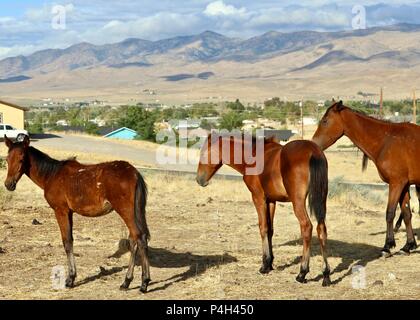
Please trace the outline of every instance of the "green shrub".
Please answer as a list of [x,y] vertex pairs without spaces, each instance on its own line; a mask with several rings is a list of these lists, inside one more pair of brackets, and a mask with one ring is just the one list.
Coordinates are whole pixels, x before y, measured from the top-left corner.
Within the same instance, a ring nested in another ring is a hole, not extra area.
[[26,130],[31,134],[40,134],[44,132],[43,127],[41,123],[35,122],[37,123],[33,123],[26,126]]

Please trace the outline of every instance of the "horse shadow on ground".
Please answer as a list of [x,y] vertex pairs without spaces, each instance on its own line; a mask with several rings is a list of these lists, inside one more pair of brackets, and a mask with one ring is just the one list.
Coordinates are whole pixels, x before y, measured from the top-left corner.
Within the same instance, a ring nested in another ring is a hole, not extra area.
[[[228,264],[234,262],[238,262],[236,258],[228,254],[216,255],[198,255],[187,252],[174,252],[164,248],[157,248],[149,247],[149,256],[150,266],[158,268],[179,268],[188,267],[188,270],[172,276],[167,279],[157,281],[153,281],[149,284],[156,286],[151,287],[148,292],[163,290],[176,283],[185,281],[190,278],[203,274],[208,268]],[[129,267],[126,265],[122,267],[115,267],[108,269],[100,267],[100,273],[88,277],[76,283],[75,286],[79,286],[102,278],[108,276],[121,272]],[[117,251],[108,258],[119,258],[124,254],[128,252],[128,249],[121,246],[121,242]],[[130,287],[130,290],[138,290],[140,286]],[[141,265],[139,256],[136,260],[136,265]]]
[[35,141],[47,139],[56,138],[62,138],[62,137],[55,134],[47,133],[39,133],[37,134],[30,134],[30,139],[31,141]]
[[[337,284],[339,283],[352,274],[352,266],[357,265],[365,267],[369,263],[380,258],[381,258],[381,248],[367,244],[361,243],[349,243],[342,241],[329,239],[327,243],[328,257],[335,257],[343,259],[331,272],[332,284]],[[292,261],[277,267],[277,270],[283,271],[285,269],[295,265],[299,265],[301,261],[301,257],[297,257]],[[312,242],[311,251],[311,256],[318,255],[320,254],[320,247],[315,238]],[[302,246],[302,239],[297,240],[293,240],[279,245],[279,247],[286,246]],[[321,274],[312,279],[308,279],[308,282],[321,280],[323,276]],[[333,274],[338,274],[344,271],[347,271],[336,279]]]

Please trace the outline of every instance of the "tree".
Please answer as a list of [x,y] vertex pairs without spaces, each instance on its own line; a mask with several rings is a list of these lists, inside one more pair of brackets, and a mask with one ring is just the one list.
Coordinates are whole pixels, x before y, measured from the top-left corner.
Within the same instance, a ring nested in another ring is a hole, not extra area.
[[140,137],[139,138],[143,140],[148,140],[155,141],[156,134],[154,126],[155,122],[158,117],[158,111],[146,111],[143,107],[135,106],[129,106],[123,108],[126,114],[119,119],[118,124],[121,126],[127,127],[136,131],[137,131]]
[[30,124],[27,122],[25,122],[25,129],[31,134],[39,134],[43,133],[43,128],[42,123],[38,122],[35,122]]
[[98,126],[94,123],[90,122],[87,122],[85,125],[85,132],[92,135],[99,135],[99,130]]
[[243,119],[241,115],[234,111],[230,111],[222,115],[220,122],[219,128],[222,129],[226,129],[229,131],[240,128],[242,127],[242,123]]
[[286,122],[286,115],[285,113],[281,111],[280,107],[276,106],[266,106],[263,112],[263,116],[268,119],[279,121],[283,124]]
[[211,129],[215,128],[215,125],[207,120],[208,119],[203,119],[202,121],[201,119],[200,127],[203,129],[207,130],[211,130]]
[[228,102],[227,107],[229,109],[236,111],[244,111],[245,109],[244,105],[238,100],[237,98],[235,102]]

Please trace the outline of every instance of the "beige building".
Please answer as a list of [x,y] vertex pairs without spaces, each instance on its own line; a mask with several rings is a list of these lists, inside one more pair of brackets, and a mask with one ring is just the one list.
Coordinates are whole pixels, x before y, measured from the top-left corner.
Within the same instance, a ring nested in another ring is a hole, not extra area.
[[29,110],[27,108],[16,105],[12,103],[7,102],[0,100],[0,123],[11,124],[14,128],[19,129],[24,129],[24,112]]

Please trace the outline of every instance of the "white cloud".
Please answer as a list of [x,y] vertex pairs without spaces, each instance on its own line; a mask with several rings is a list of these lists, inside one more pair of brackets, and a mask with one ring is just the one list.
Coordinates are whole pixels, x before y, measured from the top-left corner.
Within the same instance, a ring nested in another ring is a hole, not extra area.
[[[28,54],[36,50],[48,48],[64,48],[73,44],[84,41],[96,44],[112,43],[132,37],[155,40],[182,35],[197,34],[205,30],[212,30],[226,35],[245,38],[263,33],[270,30],[286,31],[303,30],[339,30],[351,28],[352,5],[360,2],[356,0],[303,0],[298,2],[291,0],[280,1],[276,0],[196,0],[192,1],[180,0],[145,0],[134,2],[130,0],[120,0],[113,3],[103,0],[62,0],[56,2],[67,3],[67,30],[52,30],[51,25],[53,2],[28,9],[19,15],[2,15],[0,3],[0,58],[21,54]],[[400,22],[419,23],[420,9],[420,0],[415,0],[418,4],[410,4],[411,0],[404,1],[398,0],[382,1],[381,5],[378,0],[365,0],[368,26],[374,26]]]
[[246,9],[243,7],[238,9],[232,5],[228,5],[223,2],[223,1],[219,0],[211,3],[207,5],[206,9],[204,10],[204,14],[208,16],[222,16],[239,15],[243,15],[246,13]]
[[131,21],[127,21],[113,20],[107,23],[99,30],[92,30],[82,33],[81,36],[87,41],[101,42],[120,41],[126,38],[132,37],[136,37],[155,40],[178,35],[194,34],[196,30],[200,28],[202,22],[198,16],[194,15],[165,12],[161,12],[152,16],[139,18]]
[[341,11],[301,8],[291,9],[287,10],[280,8],[281,9],[263,10],[256,15],[249,21],[248,26],[252,28],[269,28],[272,26],[293,25],[300,28],[307,26],[313,27],[324,28],[339,27],[344,28],[349,26],[350,20],[349,13]]

